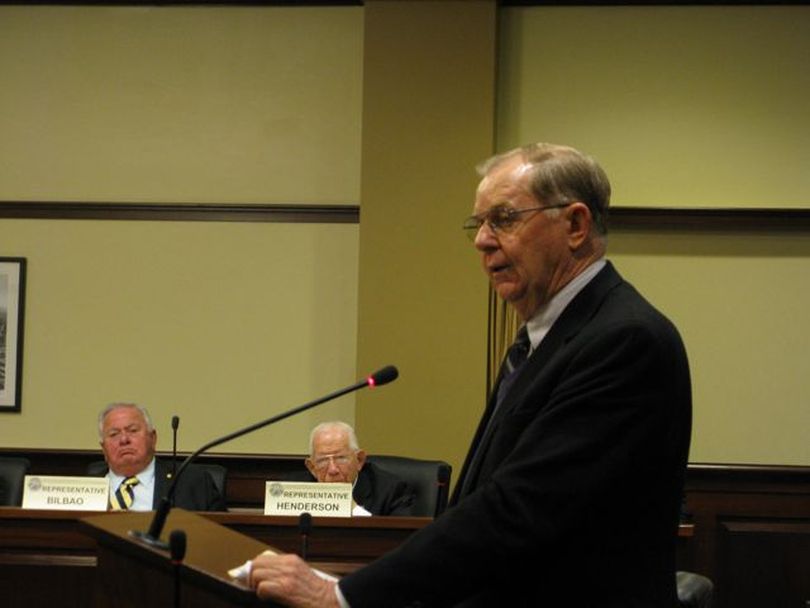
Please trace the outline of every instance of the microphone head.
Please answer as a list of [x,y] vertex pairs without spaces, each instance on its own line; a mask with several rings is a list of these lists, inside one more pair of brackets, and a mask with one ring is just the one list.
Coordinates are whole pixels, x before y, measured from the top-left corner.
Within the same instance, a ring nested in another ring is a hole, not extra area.
[[170,533],[169,540],[169,544],[171,559],[173,563],[181,563],[185,557],[187,542],[186,533],[182,530],[174,530]]
[[308,535],[310,533],[312,525],[312,515],[308,512],[302,512],[299,517],[299,530],[300,534],[304,535]]
[[179,426],[179,417],[176,415],[174,415],[171,420],[171,426],[173,430],[177,430]]
[[392,365],[389,365],[379,370],[367,378],[367,384],[371,387],[380,386],[394,381],[398,376],[398,371],[396,367]]

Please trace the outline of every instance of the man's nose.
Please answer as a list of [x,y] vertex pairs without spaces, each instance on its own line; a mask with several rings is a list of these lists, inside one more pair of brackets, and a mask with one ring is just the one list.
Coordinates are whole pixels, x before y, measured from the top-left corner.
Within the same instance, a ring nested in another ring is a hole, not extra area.
[[485,251],[498,247],[498,242],[497,237],[494,231],[488,222],[484,222],[479,228],[474,239],[474,247],[480,251]]
[[335,460],[330,458],[328,462],[328,467],[327,469],[328,473],[333,475],[340,472],[340,470],[335,461]]

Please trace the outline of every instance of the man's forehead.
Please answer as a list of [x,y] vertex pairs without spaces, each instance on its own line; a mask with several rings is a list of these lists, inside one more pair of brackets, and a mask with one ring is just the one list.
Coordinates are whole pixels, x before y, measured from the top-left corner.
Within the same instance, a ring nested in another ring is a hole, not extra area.
[[115,424],[128,426],[134,424],[144,424],[144,418],[138,410],[133,408],[119,408],[110,411],[104,418],[104,426],[111,426]]
[[526,196],[534,198],[526,183],[532,167],[528,162],[510,163],[509,167],[504,165],[487,174],[480,182],[476,194],[476,208],[481,205],[488,206],[500,203],[513,202],[517,199]]
[[349,444],[349,440],[348,435],[344,432],[335,430],[323,433],[317,436],[314,442],[314,451],[320,453],[324,452],[342,450],[348,448]]

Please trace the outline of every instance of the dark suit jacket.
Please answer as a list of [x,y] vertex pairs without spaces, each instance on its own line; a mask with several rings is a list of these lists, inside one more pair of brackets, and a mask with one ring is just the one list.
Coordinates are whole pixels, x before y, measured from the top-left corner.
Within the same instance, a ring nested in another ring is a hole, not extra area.
[[[225,498],[219,491],[210,475],[205,469],[193,464],[189,464],[180,478],[174,494],[174,506],[193,511],[227,511]],[[168,490],[171,483],[171,476],[172,468],[171,463],[156,459],[155,464],[155,483],[153,505],[153,509],[157,509],[161,500]],[[106,475],[107,469],[100,471],[100,475]]]
[[[414,501],[414,495],[413,490],[407,482],[382,469],[367,460],[363,467],[360,471],[352,492],[354,501],[374,515],[381,516],[412,516],[411,508]],[[308,470],[303,470],[290,473],[284,476],[285,480],[315,482],[316,478],[310,474]]]
[[[339,585],[352,607],[409,605],[448,606],[463,602],[465,606],[667,607],[676,605],[674,559],[680,501],[691,430],[691,393],[687,357],[677,330],[608,264],[571,302],[524,365],[494,419],[494,431],[484,446],[482,435],[494,404],[490,402],[478,428],[448,511],[387,556],[343,578]],[[470,457],[477,448],[485,451],[476,470],[470,470]],[[472,476],[465,496],[459,492],[466,476]]]

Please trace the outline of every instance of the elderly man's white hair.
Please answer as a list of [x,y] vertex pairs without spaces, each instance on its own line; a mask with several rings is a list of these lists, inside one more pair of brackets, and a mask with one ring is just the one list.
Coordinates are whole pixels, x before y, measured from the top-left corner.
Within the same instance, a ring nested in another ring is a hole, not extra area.
[[98,415],[98,429],[99,437],[103,440],[104,421],[105,417],[113,410],[125,408],[134,409],[138,410],[142,415],[146,424],[147,431],[150,432],[154,429],[154,426],[150,415],[147,408],[136,403],[128,402],[114,402],[107,405]]
[[319,433],[330,430],[338,430],[342,431],[348,436],[349,446],[352,450],[359,450],[359,446],[354,429],[347,423],[340,421],[328,421],[319,424],[312,429],[309,439],[309,454],[313,456],[314,448],[314,442],[315,438]]

